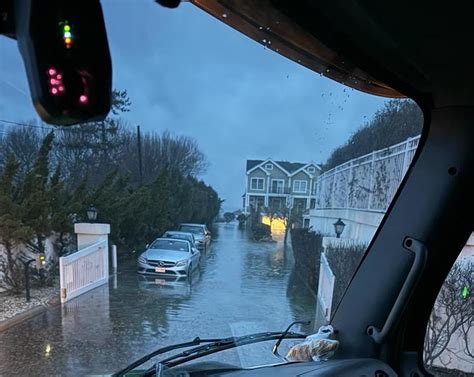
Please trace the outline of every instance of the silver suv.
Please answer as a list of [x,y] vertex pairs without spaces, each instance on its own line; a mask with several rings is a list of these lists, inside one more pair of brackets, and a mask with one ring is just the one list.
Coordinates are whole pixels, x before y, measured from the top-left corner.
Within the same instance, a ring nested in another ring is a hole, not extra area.
[[184,232],[188,232],[193,234],[197,242],[197,246],[199,249],[203,249],[207,248],[210,243],[211,239],[211,233],[205,224],[182,223],[179,227],[179,231]]

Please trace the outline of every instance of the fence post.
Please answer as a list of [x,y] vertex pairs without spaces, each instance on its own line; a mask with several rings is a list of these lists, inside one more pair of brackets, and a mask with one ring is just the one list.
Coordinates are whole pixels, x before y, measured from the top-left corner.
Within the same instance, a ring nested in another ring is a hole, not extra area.
[[378,151],[374,151],[373,150],[370,164],[370,168],[369,187],[368,186],[369,191],[368,198],[367,208],[369,211],[371,207],[372,193],[372,186],[374,177],[374,169],[375,153]]
[[60,299],[61,303],[65,303],[67,298],[67,293],[65,279],[65,272],[64,268],[63,257],[60,257],[59,260],[60,280]]
[[35,259],[31,259],[27,261],[25,261],[23,262],[24,266],[24,270],[25,286],[26,301],[29,302],[30,300],[30,281],[29,283],[30,270],[29,272],[30,265],[34,260]]
[[334,201],[335,191],[336,179],[337,169],[335,169],[333,174],[332,175],[331,195],[330,208],[334,208]]
[[351,159],[348,171],[348,179],[346,185],[347,194],[346,197],[346,208],[350,208],[350,197],[351,191],[350,189],[352,184],[353,176],[353,162]]
[[112,263],[113,273],[115,274],[117,271],[117,249],[116,245],[112,245],[111,249],[112,255]]
[[408,169],[409,161],[408,163],[408,158],[409,146],[411,138],[409,137],[405,142],[405,151],[403,155],[403,164],[402,173],[400,179],[400,183]]

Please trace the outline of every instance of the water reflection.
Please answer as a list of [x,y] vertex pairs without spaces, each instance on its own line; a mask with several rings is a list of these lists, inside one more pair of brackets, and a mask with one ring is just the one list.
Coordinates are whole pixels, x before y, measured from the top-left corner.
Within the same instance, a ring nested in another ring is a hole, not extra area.
[[306,332],[312,332],[317,329],[320,325],[319,321],[314,321],[316,314],[317,298],[316,293],[312,291],[308,284],[305,282],[304,278],[297,269],[293,268],[288,279],[287,292],[287,297],[295,320],[308,320],[312,322],[310,325],[305,325],[301,328]]
[[[197,336],[206,337],[223,337],[251,332],[283,330],[293,320],[315,318],[315,296],[295,270],[291,246],[284,244],[282,235],[273,243],[260,243],[249,240],[246,231],[238,228],[237,222],[228,224],[219,224],[212,229],[213,241],[209,249],[202,253],[201,264],[190,279],[176,280],[138,276],[135,270],[135,263],[131,258],[120,265],[115,289],[112,277],[110,283],[72,301],[63,307],[50,308],[45,313],[0,334],[0,375],[27,374],[34,368],[36,375],[69,375],[106,374],[117,370],[146,353],[162,346],[191,339]],[[236,350],[214,355],[212,359],[245,366],[277,361],[271,353],[271,344],[262,344],[246,349]]]

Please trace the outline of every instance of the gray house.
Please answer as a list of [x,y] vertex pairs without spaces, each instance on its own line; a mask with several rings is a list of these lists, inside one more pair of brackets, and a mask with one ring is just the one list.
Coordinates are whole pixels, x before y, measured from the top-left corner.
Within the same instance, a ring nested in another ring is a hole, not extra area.
[[265,160],[247,160],[246,171],[246,188],[243,197],[243,211],[248,214],[252,208],[266,207],[270,207],[278,209],[285,207],[291,208],[298,207],[305,209],[314,208],[316,195],[316,180],[321,170],[320,166],[313,162],[305,163],[299,163],[284,161],[275,161],[271,159]]

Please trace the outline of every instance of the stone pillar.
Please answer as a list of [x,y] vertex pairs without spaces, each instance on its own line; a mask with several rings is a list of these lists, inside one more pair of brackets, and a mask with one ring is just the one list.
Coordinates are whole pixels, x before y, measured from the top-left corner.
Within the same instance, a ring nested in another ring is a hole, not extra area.
[[78,251],[101,240],[107,240],[107,251],[108,249],[108,236],[110,233],[110,224],[92,223],[75,223],[74,226],[74,230],[77,235],[77,243]]

